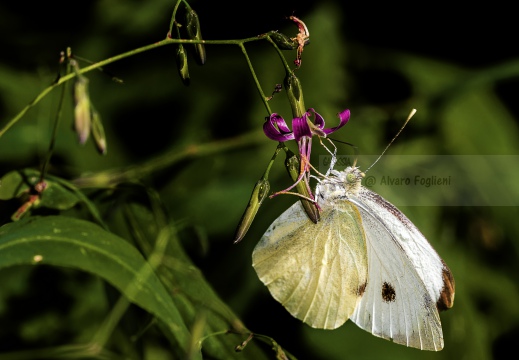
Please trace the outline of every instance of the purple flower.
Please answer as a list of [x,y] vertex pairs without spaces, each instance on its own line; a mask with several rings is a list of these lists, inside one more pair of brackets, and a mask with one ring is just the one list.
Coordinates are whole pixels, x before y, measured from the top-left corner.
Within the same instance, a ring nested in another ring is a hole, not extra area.
[[[266,136],[273,140],[283,142],[290,140],[295,140],[299,142],[304,136],[311,138],[313,135],[324,136],[331,134],[343,126],[348,122],[350,115],[350,111],[347,109],[337,114],[340,120],[340,122],[338,126],[331,128],[325,128],[325,122],[323,117],[312,108],[302,115],[304,116],[294,118],[292,122],[293,127],[293,131],[290,131],[284,119],[279,114],[273,113],[264,124],[263,129]],[[309,121],[312,114],[316,117],[313,123]]]
[[[274,141],[285,142],[291,140],[296,140],[298,144],[300,159],[300,173],[296,182],[291,186],[281,192],[285,192],[291,189],[305,177],[309,176],[310,168],[311,141],[314,135],[325,137],[339,129],[347,123],[350,117],[350,111],[347,109],[337,114],[340,121],[338,126],[331,128],[325,128],[325,122],[323,117],[312,108],[299,117],[292,119],[292,130],[291,132],[285,121],[279,114],[273,113],[263,125],[263,129],[266,136]],[[313,122],[309,119],[313,116],[314,118]],[[309,179],[307,178],[307,185]]]

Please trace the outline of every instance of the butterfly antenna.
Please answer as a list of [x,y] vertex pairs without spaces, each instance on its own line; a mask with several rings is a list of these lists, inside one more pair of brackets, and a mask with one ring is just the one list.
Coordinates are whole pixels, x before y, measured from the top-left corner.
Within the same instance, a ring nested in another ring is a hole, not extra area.
[[326,176],[330,175],[329,174],[333,169],[337,161],[337,148],[331,139],[327,138],[325,138],[333,147],[333,152],[324,144],[321,137],[319,137],[320,144],[324,147],[331,157],[330,165],[325,175]]
[[358,159],[359,154],[359,150],[357,146],[351,143],[336,139],[329,138],[327,139],[332,140],[343,144],[348,145],[352,147],[354,152],[354,160],[352,166],[353,167],[355,167]]
[[389,143],[380,155],[371,166],[370,166],[363,172],[365,173],[375,165],[385,153],[391,145],[396,139],[416,112],[417,111],[416,109],[412,109],[403,125],[397,133]]

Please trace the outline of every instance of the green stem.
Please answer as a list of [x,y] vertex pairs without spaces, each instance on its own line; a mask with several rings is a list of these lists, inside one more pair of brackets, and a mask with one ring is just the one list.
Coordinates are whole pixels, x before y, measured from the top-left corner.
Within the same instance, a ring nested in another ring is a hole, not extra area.
[[281,150],[286,148],[286,146],[284,143],[280,142],[277,147],[270,161],[262,178],[262,180],[268,180],[268,176],[271,168],[276,158],[280,151]]
[[[113,334],[117,325],[118,325],[131,304],[127,297],[122,294],[114,305],[108,317],[103,322],[91,341],[91,345],[102,350],[110,338]],[[164,227],[159,233],[155,243],[155,247],[147,260],[150,267],[144,265],[134,279],[136,279],[135,283],[130,283],[124,293],[136,293],[140,290],[137,284],[137,278],[141,281],[145,282],[152,272],[158,268],[161,265],[170,234],[168,227]]]
[[100,327],[97,331],[90,343],[91,347],[99,349],[103,349],[110,338],[113,334],[117,325],[119,324],[122,318],[127,311],[131,304],[129,300],[123,295],[121,295],[111,310],[109,315],[103,322]]
[[[59,100],[57,114],[54,123],[50,142],[48,151],[44,162],[42,166],[40,177],[40,182],[44,180],[47,170],[48,166],[50,163],[53,153],[57,136],[57,131],[60,121],[62,114],[63,105],[66,91],[68,87],[65,84],[62,89]],[[67,70],[69,67],[67,64]]]
[[268,141],[261,130],[256,130],[233,138],[215,141],[203,144],[191,145],[186,147],[182,150],[175,148],[157,157],[138,165],[133,165],[123,169],[113,169],[104,171],[78,178],[73,181],[76,186],[81,187],[113,187],[121,183],[135,181],[155,172],[166,168],[186,159],[197,158],[227,151],[234,149],[262,143]]
[[183,0],[178,0],[173,10],[170,22],[168,35],[170,35],[172,33],[173,27],[175,23],[176,13],[180,4],[182,1]]
[[[38,95],[0,130],[0,138],[29,111],[28,110],[37,104],[49,93],[55,88],[77,76],[79,74],[83,74],[131,56],[150,50],[171,44],[197,44],[220,45],[237,45],[242,47],[244,43],[268,39],[270,33],[266,33],[258,36],[239,40],[201,40],[173,39],[167,38],[161,41],[156,42],[109,58],[80,69],[77,73],[73,72],[62,77],[57,81],[52,84],[45,89]],[[263,95],[261,99],[265,99]]]
[[273,113],[272,112],[265,96],[261,86],[255,72],[252,64],[246,50],[244,45],[243,44],[239,44],[240,47],[245,57],[250,70],[252,76],[255,82],[256,86],[257,89],[264,104],[269,115]]
[[[285,80],[285,89],[287,93],[294,117],[302,117],[306,111],[303,100],[302,95],[303,97],[301,86],[299,81],[288,63],[279,48],[271,38],[270,36],[267,36],[267,40],[273,45],[279,56],[281,60],[284,65],[286,73]],[[294,91],[297,90],[298,94],[297,98],[294,97]],[[299,89],[293,89],[290,87],[296,87]],[[291,86],[288,85],[291,84]]]
[[270,33],[267,33],[266,36],[267,41],[268,41],[272,44],[279,56],[285,68],[287,74],[292,74],[293,72],[293,70],[291,69],[289,64],[283,54],[281,50],[275,43],[270,36]]

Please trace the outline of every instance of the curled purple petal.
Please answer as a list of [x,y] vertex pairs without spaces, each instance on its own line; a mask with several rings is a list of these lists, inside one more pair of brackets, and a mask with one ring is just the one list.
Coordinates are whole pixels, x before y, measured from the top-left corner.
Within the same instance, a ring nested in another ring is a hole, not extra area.
[[275,124],[282,134],[287,133],[291,132],[291,131],[285,121],[279,114],[275,113],[273,113],[270,117],[270,121],[275,123]]
[[312,108],[309,108],[307,114],[312,113],[313,113],[315,118],[314,123],[319,129],[323,130],[325,125],[325,122],[323,117]]
[[275,113],[273,113],[267,120],[263,125],[263,130],[266,136],[271,139],[277,141],[283,142],[294,139],[294,134],[290,130],[281,116]]
[[338,126],[331,128],[326,128],[322,130],[328,135],[336,131],[345,125],[348,121],[350,117],[350,110],[348,109],[345,110],[337,114],[340,120],[340,122]]
[[[326,137],[326,133],[323,130],[323,129],[325,125],[324,118],[319,114],[312,108],[310,108],[305,114],[305,116],[309,119],[312,136],[316,135],[320,137]],[[310,121],[310,116],[313,115],[313,121]]]
[[307,137],[311,138],[313,134],[308,123],[307,117],[307,113],[305,113],[302,117],[298,117],[294,118],[292,122],[293,132],[295,140],[299,142],[300,138]]

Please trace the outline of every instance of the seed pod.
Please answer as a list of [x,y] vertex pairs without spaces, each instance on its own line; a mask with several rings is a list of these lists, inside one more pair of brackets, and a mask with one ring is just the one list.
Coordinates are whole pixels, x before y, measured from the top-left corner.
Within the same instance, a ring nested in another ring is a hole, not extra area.
[[74,84],[74,108],[75,126],[75,130],[78,135],[79,140],[80,144],[84,144],[88,138],[90,132],[91,122],[91,108],[89,96],[88,91],[88,79],[82,76],[78,76]]
[[294,39],[292,39],[287,36],[283,34],[278,32],[275,32],[269,35],[269,36],[278,47],[283,50],[294,50],[298,48],[298,42]]
[[95,110],[92,110],[92,134],[97,148],[99,152],[104,155],[107,151],[106,140],[104,129],[99,113]]
[[[193,40],[203,40],[202,38],[199,19],[197,13],[192,9],[188,9],[186,15],[186,24],[187,22],[186,28],[189,38]],[[204,65],[206,60],[206,55],[205,48],[203,44],[199,43],[200,44],[194,44],[197,56],[196,59],[199,65]]]
[[[298,158],[292,151],[288,150],[286,153],[285,166],[291,178],[294,182],[298,179],[300,171],[300,162]],[[305,199],[300,200],[307,215],[312,222],[316,223],[320,220],[320,216],[319,211],[315,203]],[[312,194],[309,193],[307,183],[304,177],[296,186],[297,192],[305,197],[312,198]]]
[[262,203],[267,196],[270,189],[270,183],[265,179],[260,179],[256,184],[253,190],[248,204],[237,228],[234,239],[234,244],[235,244],[242,240],[245,235],[250,227]]
[[186,53],[182,44],[178,44],[178,47],[176,53],[176,58],[177,68],[180,76],[184,85],[188,86],[190,83],[190,79],[188,67],[188,62]]
[[306,111],[304,106],[304,102],[302,88],[301,84],[298,78],[292,73],[291,74],[287,74],[284,80],[285,88],[292,111],[294,117],[301,117]]

